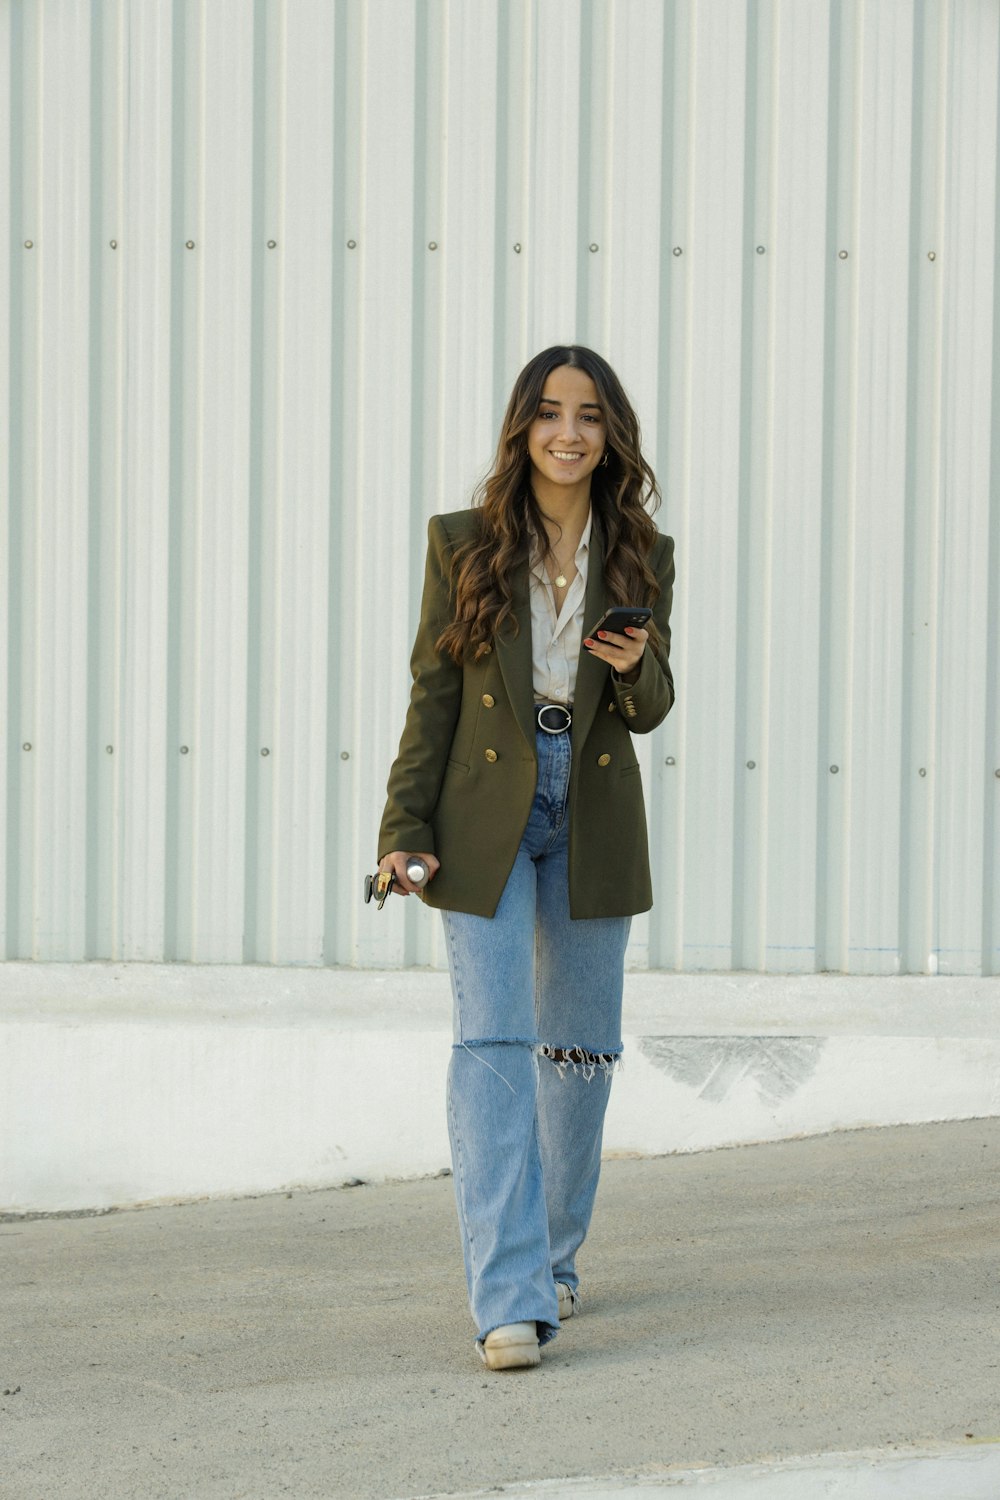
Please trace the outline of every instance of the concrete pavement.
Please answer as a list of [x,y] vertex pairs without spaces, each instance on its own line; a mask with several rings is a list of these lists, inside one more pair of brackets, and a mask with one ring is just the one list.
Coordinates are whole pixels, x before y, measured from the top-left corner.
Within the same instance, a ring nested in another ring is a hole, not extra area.
[[[712,1488],[754,1478],[750,1467],[810,1454],[907,1453],[911,1444],[956,1455],[948,1461],[981,1478],[1000,1450],[1000,1121],[993,1119],[893,1127],[606,1165],[593,1229],[581,1263],[588,1305],[545,1352],[540,1370],[493,1376],[474,1357],[448,1178],[0,1224],[4,1340],[0,1357],[1,1485],[8,1500],[321,1497],[383,1500],[520,1485],[516,1492],[585,1497],[697,1484],[722,1500],[792,1495],[793,1490]],[[802,1465],[795,1500],[904,1493],[812,1486]],[[860,1478],[867,1461],[831,1458],[827,1466]],[[967,1500],[949,1479],[934,1500]],[[614,1476],[597,1490],[581,1476]]]

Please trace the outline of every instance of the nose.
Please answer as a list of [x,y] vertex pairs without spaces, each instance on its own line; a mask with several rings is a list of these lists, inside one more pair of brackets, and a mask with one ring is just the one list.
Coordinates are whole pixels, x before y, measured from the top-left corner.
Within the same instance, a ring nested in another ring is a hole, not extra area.
[[577,414],[567,411],[564,413],[559,436],[569,441],[575,441],[579,435],[579,420]]

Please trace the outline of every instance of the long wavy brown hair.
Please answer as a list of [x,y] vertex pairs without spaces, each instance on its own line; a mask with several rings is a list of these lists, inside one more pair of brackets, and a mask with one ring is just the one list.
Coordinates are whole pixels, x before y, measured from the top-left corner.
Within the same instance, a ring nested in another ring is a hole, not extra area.
[[[532,528],[546,557],[552,549],[531,482],[527,434],[538,413],[545,382],[552,371],[565,365],[582,370],[593,380],[601,404],[606,430],[606,458],[591,475],[591,508],[603,548],[606,591],[612,605],[654,604],[660,588],[647,560],[658,534],[651,516],[661,501],[654,473],[642,454],[639,422],[617,375],[603,357],[585,346],[557,344],[536,355],[520,372],[511,392],[491,472],[476,490],[472,500],[481,517],[476,536],[454,549],[450,578],[453,618],[435,644],[460,664],[470,654],[478,660],[508,619],[518,628],[512,605],[512,574],[528,557]],[[654,645],[660,642],[651,620],[648,627]]]

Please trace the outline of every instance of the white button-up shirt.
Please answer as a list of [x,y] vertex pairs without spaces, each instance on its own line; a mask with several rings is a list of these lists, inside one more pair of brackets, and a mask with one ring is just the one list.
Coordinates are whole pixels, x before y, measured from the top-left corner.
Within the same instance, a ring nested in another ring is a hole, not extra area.
[[533,684],[535,702],[573,703],[578,663],[584,628],[584,611],[592,520],[592,511],[588,516],[574,559],[577,572],[569,586],[561,610],[557,612],[554,587],[542,560],[537,538],[533,536],[529,560],[529,574],[532,644]]

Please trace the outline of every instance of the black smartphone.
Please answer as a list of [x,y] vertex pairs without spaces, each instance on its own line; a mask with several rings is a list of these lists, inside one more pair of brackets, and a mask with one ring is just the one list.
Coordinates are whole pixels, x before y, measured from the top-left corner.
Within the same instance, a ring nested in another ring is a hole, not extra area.
[[590,631],[586,632],[586,638],[596,638],[598,631],[605,630],[618,634],[624,634],[626,626],[644,629],[653,612],[650,608],[635,606],[618,606],[608,610]]

